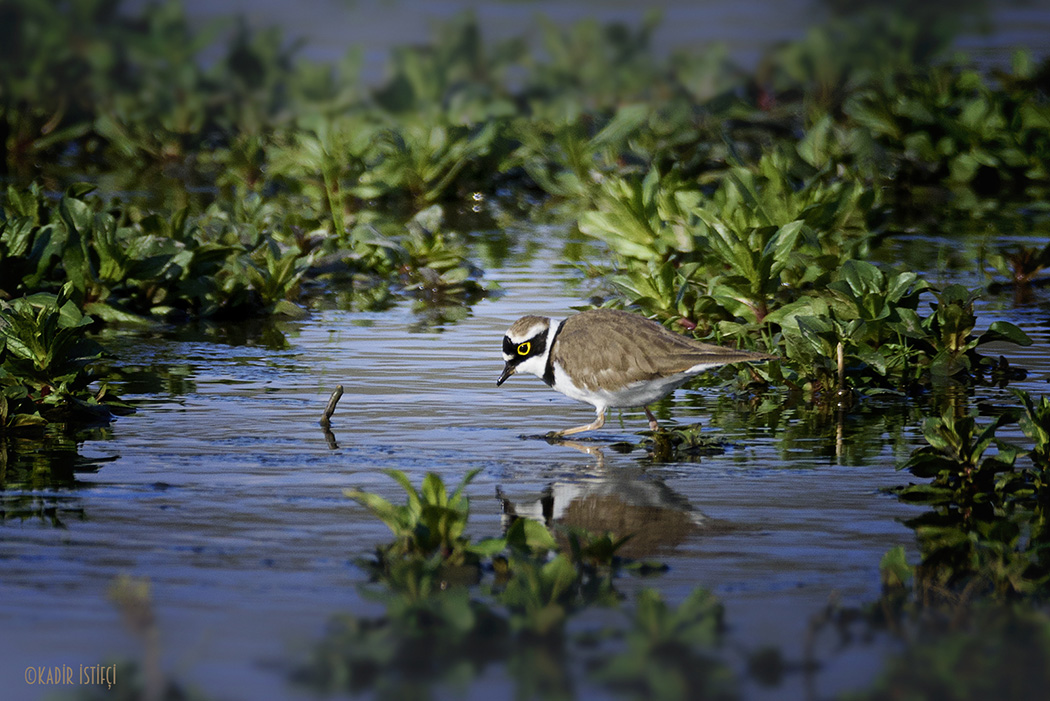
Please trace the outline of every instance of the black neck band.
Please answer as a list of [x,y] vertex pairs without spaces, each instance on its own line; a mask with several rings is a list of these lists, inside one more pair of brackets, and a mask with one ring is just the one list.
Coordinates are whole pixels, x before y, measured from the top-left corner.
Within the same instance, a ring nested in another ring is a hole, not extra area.
[[555,342],[565,323],[561,322],[555,332],[549,339],[548,344],[548,355],[544,372],[542,379],[549,386],[553,387],[555,378],[554,377],[553,351]]

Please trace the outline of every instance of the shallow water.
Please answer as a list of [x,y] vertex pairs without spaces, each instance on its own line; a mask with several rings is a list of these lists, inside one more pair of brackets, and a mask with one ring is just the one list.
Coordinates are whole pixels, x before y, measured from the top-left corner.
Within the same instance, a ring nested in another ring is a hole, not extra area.
[[[128,398],[139,400],[138,413],[116,420],[109,438],[84,442],[81,453],[104,462],[78,476],[78,487],[32,495],[56,510],[62,529],[45,519],[7,520],[0,524],[0,681],[7,699],[37,699],[54,690],[21,682],[28,666],[70,664],[74,669],[135,652],[135,643],[106,599],[106,588],[120,572],[151,579],[166,670],[214,697],[234,699],[307,698],[311,693],[288,686],[277,662],[298,659],[319,639],[330,615],[379,611],[354,588],[364,576],[351,562],[388,537],[384,527],[341,493],[353,485],[400,500],[400,490],[380,469],[403,469],[416,484],[430,470],[454,484],[472,467],[482,471],[470,487],[472,535],[486,538],[500,533],[503,496],[519,514],[538,514],[541,495],[553,496],[554,518],[598,530],[638,531],[630,556],[657,558],[671,569],[651,583],[677,602],[699,585],[712,589],[726,604],[730,661],[742,669],[748,651],[778,646],[789,662],[802,662],[808,626],[831,600],[858,606],[879,596],[878,562],[887,549],[903,543],[915,562],[914,534],[899,521],[918,512],[878,490],[908,481],[893,469],[918,444],[916,424],[899,409],[868,402],[843,419],[814,430],[807,410],[776,406],[777,416],[750,420],[747,408],[708,388],[680,390],[656,412],[681,424],[698,422],[725,442],[724,452],[689,463],[652,464],[641,450],[623,454],[607,446],[647,428],[641,412],[624,412],[622,427],[615,414],[588,447],[600,447],[599,455],[523,437],[590,421],[592,410],[551,391],[535,378],[518,376],[496,389],[502,332],[523,312],[565,314],[582,300],[550,239],[534,259],[516,255],[487,274],[506,294],[475,304],[468,319],[422,331],[408,301],[380,314],[321,309],[306,320],[278,324],[288,343],[265,345],[256,336],[188,330],[108,337],[123,364],[167,379]],[[840,647],[831,630],[815,638],[820,672],[788,674],[778,687],[766,688],[742,675],[744,697],[778,699],[824,697],[868,684],[894,644],[884,637]],[[1040,341],[1037,348],[1003,350],[1032,372],[1021,387],[1045,394],[1050,343],[1045,308],[999,309],[991,303],[984,316],[1014,319]],[[513,691],[507,678],[494,671],[470,695],[506,697]],[[346,388],[327,436],[317,422],[335,385]],[[977,398],[992,403],[1007,390],[980,389]],[[643,583],[626,576],[619,583],[626,593]]]

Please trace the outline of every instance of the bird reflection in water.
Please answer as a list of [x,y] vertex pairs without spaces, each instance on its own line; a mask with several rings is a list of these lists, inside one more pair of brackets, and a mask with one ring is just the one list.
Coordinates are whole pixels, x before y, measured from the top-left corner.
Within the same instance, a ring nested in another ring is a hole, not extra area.
[[695,509],[684,496],[667,486],[663,480],[632,469],[620,468],[605,470],[602,448],[596,445],[565,441],[561,443],[596,457],[596,469],[577,479],[559,479],[552,482],[538,495],[512,495],[497,487],[497,495],[502,507],[502,523],[505,530],[518,518],[529,518],[550,527],[557,525],[583,529],[594,534],[612,533],[617,537],[633,535],[617,553],[628,558],[649,557],[677,546],[699,533],[717,527],[717,523]]

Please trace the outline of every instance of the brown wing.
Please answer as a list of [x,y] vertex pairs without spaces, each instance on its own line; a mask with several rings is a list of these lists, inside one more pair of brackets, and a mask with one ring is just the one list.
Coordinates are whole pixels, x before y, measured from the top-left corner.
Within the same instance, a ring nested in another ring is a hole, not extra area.
[[670,331],[659,324],[638,315],[617,310],[600,309],[587,311],[568,318],[559,332],[552,352],[554,360],[571,372],[577,384],[592,390],[602,387],[609,389],[640,381],[679,374],[701,364],[713,367],[736,362],[768,359],[774,356],[701,343]]

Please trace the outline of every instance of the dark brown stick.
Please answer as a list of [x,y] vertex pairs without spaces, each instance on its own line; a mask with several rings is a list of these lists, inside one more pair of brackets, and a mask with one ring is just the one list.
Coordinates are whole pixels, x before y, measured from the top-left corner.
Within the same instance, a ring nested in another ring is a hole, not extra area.
[[327,428],[330,424],[331,415],[333,415],[337,405],[344,392],[344,389],[342,385],[338,385],[331,395],[320,422],[322,426]]

